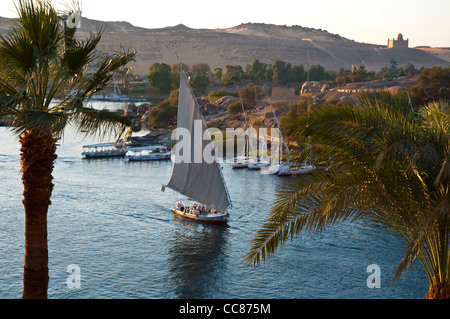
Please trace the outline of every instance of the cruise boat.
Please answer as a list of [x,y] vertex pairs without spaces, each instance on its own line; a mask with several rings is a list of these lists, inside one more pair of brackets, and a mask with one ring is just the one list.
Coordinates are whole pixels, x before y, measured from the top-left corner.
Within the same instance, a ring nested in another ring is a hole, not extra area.
[[170,160],[171,156],[171,152],[169,148],[165,146],[161,145],[152,145],[154,146],[149,146],[137,147],[129,148],[126,153],[126,158],[130,161],[151,161],[166,160]]
[[98,144],[84,145],[82,155],[86,158],[95,158],[116,157],[121,157],[125,156],[127,147],[127,143],[100,143]]

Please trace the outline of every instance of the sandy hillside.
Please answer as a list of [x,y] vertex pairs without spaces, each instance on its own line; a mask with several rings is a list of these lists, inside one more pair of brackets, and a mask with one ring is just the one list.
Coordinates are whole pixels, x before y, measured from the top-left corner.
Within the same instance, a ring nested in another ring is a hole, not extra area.
[[[177,52],[183,62],[189,65],[203,62],[209,64],[212,70],[218,67],[225,68],[226,64],[247,66],[256,58],[265,63],[271,64],[278,59],[295,64],[313,65],[318,64],[330,70],[337,70],[341,68],[350,69],[352,65],[358,66],[363,64],[369,70],[377,70],[390,65],[390,61],[394,59],[399,67],[410,62],[417,68],[436,65],[448,67],[450,59],[450,50],[442,49],[387,49],[380,45],[360,43],[354,41],[326,31],[298,26],[282,26],[263,24],[243,24],[238,26],[222,29],[191,29],[183,25],[156,29],[146,29],[136,27],[127,22],[104,22],[83,18],[81,22],[81,33],[85,35],[100,28],[104,28],[103,37],[98,49],[104,53],[116,51],[121,48],[135,48],[138,53],[133,68],[134,73],[143,75],[147,74],[150,65],[156,62],[164,62],[170,64],[177,63],[175,52]],[[0,18],[0,33],[6,33],[11,20]]]

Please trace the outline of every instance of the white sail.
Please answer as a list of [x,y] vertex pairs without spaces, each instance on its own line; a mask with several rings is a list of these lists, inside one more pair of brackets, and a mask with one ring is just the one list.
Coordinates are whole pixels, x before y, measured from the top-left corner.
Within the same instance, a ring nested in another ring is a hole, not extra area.
[[[196,201],[213,209],[221,211],[225,211],[230,204],[229,195],[222,174],[221,169],[213,153],[208,155],[214,156],[214,160],[205,159],[204,149],[208,146],[210,150],[211,139],[205,140],[203,137],[207,129],[190,86],[183,71],[182,70],[180,78],[180,85],[177,124],[177,130],[190,133],[182,137],[183,141],[183,145],[190,145],[190,149],[183,149],[183,160],[175,158],[175,161],[171,178],[167,186],[172,189]],[[180,150],[176,150],[176,156]]]

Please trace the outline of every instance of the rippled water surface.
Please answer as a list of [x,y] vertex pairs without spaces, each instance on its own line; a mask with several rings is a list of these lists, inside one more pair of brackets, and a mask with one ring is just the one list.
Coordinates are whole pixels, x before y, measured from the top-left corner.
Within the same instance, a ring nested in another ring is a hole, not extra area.
[[[161,185],[168,182],[171,174],[172,161],[131,163],[121,159],[85,160],[81,158],[82,145],[98,142],[75,134],[69,130],[61,142],[54,171],[55,185],[48,218],[49,262],[49,298],[423,298],[428,289],[428,281],[421,265],[409,271],[395,284],[392,279],[397,266],[402,258],[404,247],[403,241],[384,229],[359,223],[332,227],[321,233],[307,233],[291,242],[271,260],[257,269],[243,264],[244,255],[249,251],[253,234],[266,217],[277,190],[287,179],[246,170],[232,170],[228,164],[224,164],[223,171],[233,203],[228,227],[197,223],[174,216],[170,210],[174,201],[183,197],[168,189],[161,193]],[[18,140],[5,128],[0,127],[0,298],[21,298],[24,249],[24,218]],[[369,275],[366,271],[369,264],[379,264],[381,271],[381,289],[368,289],[366,282]],[[68,277],[67,265],[79,265],[81,273],[81,289],[69,289],[66,282]]]

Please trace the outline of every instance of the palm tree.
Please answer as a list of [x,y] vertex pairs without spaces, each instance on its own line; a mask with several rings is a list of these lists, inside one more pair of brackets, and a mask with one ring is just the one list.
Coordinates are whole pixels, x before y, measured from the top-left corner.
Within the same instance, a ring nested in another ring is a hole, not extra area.
[[[113,134],[119,138],[125,134],[130,122],[116,113],[85,106],[94,93],[106,86],[112,78],[112,72],[133,60],[135,53],[118,53],[105,57],[98,56],[95,49],[101,38],[101,31],[84,39],[75,37],[77,29],[68,27],[64,20],[78,8],[68,8],[67,12],[59,15],[47,0],[20,0],[15,4],[20,18],[13,25],[7,37],[0,36],[0,114],[9,118],[8,124],[20,138],[21,148],[21,162],[24,188],[25,230],[25,244],[24,283],[23,298],[47,298],[48,281],[47,212],[53,187],[52,174],[59,139],[69,123],[74,125],[78,130],[100,135]],[[59,96],[61,100],[54,101]]]
[[295,160],[301,163],[307,158],[326,166],[325,170],[316,170],[312,175],[294,179],[283,189],[279,191],[270,215],[254,236],[251,249],[244,260],[249,264],[257,265],[273,256],[279,248],[306,230],[324,230],[327,226],[346,221],[364,220],[381,223],[400,235],[407,243],[407,249],[394,277],[396,280],[417,258],[422,263],[430,281],[429,298],[450,298],[449,278],[450,174],[450,102],[433,102],[414,112],[403,99],[386,94],[367,95],[354,105],[320,107],[300,117],[295,124],[296,139],[301,144],[308,140],[310,146],[297,154]]

